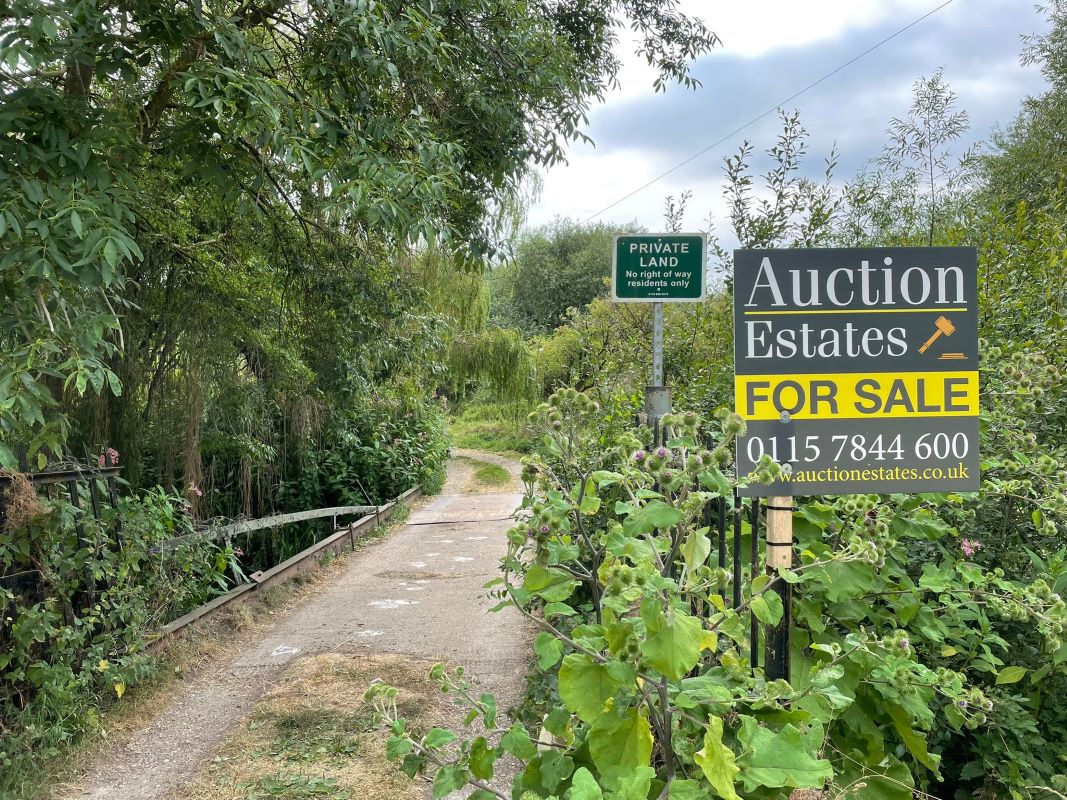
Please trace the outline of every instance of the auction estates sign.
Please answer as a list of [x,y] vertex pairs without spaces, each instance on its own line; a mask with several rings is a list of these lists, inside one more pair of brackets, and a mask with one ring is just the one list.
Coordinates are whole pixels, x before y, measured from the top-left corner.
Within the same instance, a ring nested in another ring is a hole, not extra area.
[[706,236],[700,233],[692,234],[674,234],[621,235],[616,237],[613,255],[612,286],[612,299],[619,302],[700,302],[706,298]]
[[765,453],[783,466],[784,478],[772,484],[752,484],[741,492],[747,496],[914,492],[975,491],[979,488],[977,262],[974,248],[881,248],[869,249],[735,250],[734,297],[736,412],[747,421],[747,433],[737,444],[738,476],[747,476]]

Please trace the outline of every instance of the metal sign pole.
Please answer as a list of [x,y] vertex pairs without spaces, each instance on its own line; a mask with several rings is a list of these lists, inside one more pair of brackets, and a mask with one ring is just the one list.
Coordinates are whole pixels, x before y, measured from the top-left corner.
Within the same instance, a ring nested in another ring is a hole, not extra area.
[[658,234],[625,234],[616,236],[612,255],[612,300],[616,302],[638,302],[651,303],[653,307],[653,353],[651,379],[646,389],[645,404],[648,425],[656,431],[659,441],[662,418],[671,412],[671,391],[664,386],[664,302],[702,302],[707,297],[706,266],[707,243],[705,234],[673,232]]
[[663,376],[663,353],[664,331],[664,304],[656,301],[653,305],[653,338],[652,345],[653,351],[652,374],[652,387],[662,387],[664,383]]
[[663,348],[664,342],[664,304],[660,302],[653,302],[653,335],[652,339],[653,353],[651,385],[646,387],[645,406],[649,426],[656,432],[656,444],[662,444],[666,439],[659,421],[671,411],[671,396],[670,389],[664,386]]

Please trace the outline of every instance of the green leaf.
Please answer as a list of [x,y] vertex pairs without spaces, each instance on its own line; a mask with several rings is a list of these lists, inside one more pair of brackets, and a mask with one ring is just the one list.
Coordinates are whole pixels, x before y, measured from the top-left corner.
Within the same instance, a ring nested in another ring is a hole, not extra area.
[[653,746],[653,740],[648,720],[635,708],[629,708],[621,712],[614,711],[602,715],[589,730],[588,739],[590,755],[602,778],[602,784],[612,789],[617,785],[619,777],[643,766],[648,766]]
[[568,709],[577,714],[584,722],[594,722],[601,716],[606,702],[618,692],[622,684],[604,665],[596,662],[589,655],[574,653],[566,656],[558,673],[558,684],[560,697]]
[[559,749],[548,748],[540,756],[540,764],[539,768],[541,784],[547,790],[554,793],[557,789],[573,772],[574,762],[569,756],[565,756]]
[[814,725],[805,733],[788,723],[777,733],[762,725],[753,717],[741,716],[742,725],[738,738],[744,749],[737,761],[741,769],[740,776],[746,792],[752,792],[762,787],[821,788],[834,777],[831,763],[816,756],[822,745],[823,730],[821,725]]
[[768,591],[753,597],[750,604],[751,611],[759,621],[767,625],[775,626],[782,620],[784,609],[782,601],[776,592]]
[[477,737],[472,744],[469,760],[470,771],[478,779],[487,781],[492,779],[494,774],[494,765],[497,758],[497,753],[495,749],[489,747],[485,737]]
[[686,538],[680,549],[681,554],[685,562],[687,569],[691,571],[705,564],[711,551],[711,543],[707,534],[700,531],[692,531]]
[[893,723],[894,728],[909,752],[917,760],[937,775],[939,768],[940,756],[928,752],[926,738],[912,728],[911,718],[907,712],[898,705],[887,704],[885,708]]
[[579,508],[580,513],[584,515],[592,515],[597,513],[601,506],[601,498],[592,495],[586,494]]
[[452,731],[434,727],[426,735],[423,741],[423,746],[427,748],[438,748],[447,745],[458,738]]
[[556,665],[562,656],[563,647],[562,642],[549,632],[542,632],[535,638],[534,649],[537,656],[538,666],[542,671],[547,671]]
[[424,765],[426,761],[425,757],[420,756],[413,753],[408,753],[404,758],[401,764],[401,769],[408,777],[413,778],[417,775]]
[[684,779],[686,780],[675,780],[669,785],[668,792],[668,800],[706,800],[707,794],[701,783],[695,780]]
[[622,774],[617,777],[617,782],[611,800],[647,800],[651,786],[652,779],[656,776],[655,770],[648,766],[640,766],[631,772]]
[[648,638],[641,645],[641,650],[650,665],[671,680],[678,680],[687,674],[698,662],[702,650],[716,648],[717,635],[703,628],[703,622],[699,618],[673,611],[669,617],[662,615],[656,616],[648,627]]
[[712,468],[699,474],[698,479],[703,487],[724,497],[732,494],[732,488],[729,480],[718,468]]
[[118,247],[114,239],[108,238],[105,243],[103,249],[103,255],[106,262],[113,268],[117,265],[119,258],[119,254]]
[[565,796],[566,800],[603,800],[603,793],[590,771],[583,766],[575,772],[571,786]]
[[467,784],[467,772],[456,765],[448,765],[439,769],[434,778],[432,786],[432,799],[437,800],[463,787]]
[[560,569],[543,567],[539,565],[533,565],[527,572],[524,578],[523,587],[549,602],[559,602],[565,600],[571,595],[578,584],[569,574]]
[[523,761],[528,761],[536,756],[537,751],[524,727],[519,724],[514,724],[502,738],[500,742],[500,748]]
[[1007,666],[999,670],[995,683],[998,685],[1003,685],[1017,683],[1027,674],[1028,669],[1018,666]]
[[[736,764],[733,751],[724,745],[722,740],[723,730],[723,722],[720,717],[709,717],[703,742],[703,748],[695,754],[694,759],[718,796],[724,800],[741,800],[734,789],[734,782],[740,770]],[[670,797],[674,797],[673,792]]]
[[789,584],[798,584],[802,579],[801,575],[787,568],[779,568],[778,573],[782,580]]
[[621,481],[623,476],[619,473],[602,470],[591,472],[590,479],[597,483],[598,487],[602,489]]
[[546,604],[543,612],[546,618],[556,616],[572,616],[578,612],[571,606],[561,602],[552,602]]
[[412,743],[407,737],[401,736],[392,736],[387,740],[386,749],[386,756],[391,760],[397,760],[411,751],[413,747]]
[[629,516],[624,523],[624,532],[631,536],[637,536],[652,532],[658,529],[667,529],[681,521],[684,515],[680,510],[660,500],[652,500]]

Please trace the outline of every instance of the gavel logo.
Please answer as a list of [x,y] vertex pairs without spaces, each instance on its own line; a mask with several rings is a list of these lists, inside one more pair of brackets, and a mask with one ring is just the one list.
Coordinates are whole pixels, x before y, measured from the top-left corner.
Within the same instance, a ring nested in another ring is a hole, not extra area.
[[953,323],[944,316],[940,316],[935,323],[936,329],[932,336],[918,349],[920,354],[925,353],[934,342],[942,335],[950,336],[954,333],[956,329]]

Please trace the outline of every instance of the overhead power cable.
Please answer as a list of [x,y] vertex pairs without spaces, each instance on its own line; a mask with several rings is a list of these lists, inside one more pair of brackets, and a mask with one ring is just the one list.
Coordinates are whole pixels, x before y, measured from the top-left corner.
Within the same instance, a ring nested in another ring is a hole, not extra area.
[[733,130],[721,138],[709,145],[587,218],[583,222],[588,223],[702,156],[773,113],[778,109],[809,91],[927,19],[953,3],[955,0],[946,1],[878,42],[828,73]]

